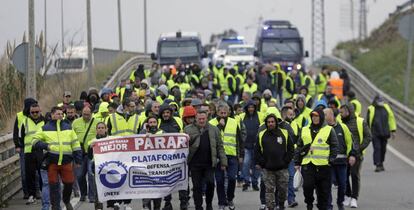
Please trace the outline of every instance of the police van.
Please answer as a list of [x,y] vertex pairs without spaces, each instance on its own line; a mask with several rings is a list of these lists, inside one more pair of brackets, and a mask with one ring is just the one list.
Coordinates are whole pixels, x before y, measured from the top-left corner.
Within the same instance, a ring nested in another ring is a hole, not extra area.
[[302,66],[304,57],[308,57],[308,52],[303,50],[303,39],[300,35],[299,30],[288,21],[280,20],[268,20],[263,22],[258,31],[256,38],[255,45],[256,48],[255,55],[260,63],[279,63],[284,70],[288,71],[292,70],[295,65]]
[[157,44],[156,54],[154,53],[151,54],[151,59],[155,61],[161,65],[168,65],[175,64],[176,60],[180,59],[183,64],[189,64],[193,63],[196,64],[201,65],[201,60],[207,56],[202,46],[200,35],[196,32],[179,32],[181,31],[173,33],[165,33],[161,34]]

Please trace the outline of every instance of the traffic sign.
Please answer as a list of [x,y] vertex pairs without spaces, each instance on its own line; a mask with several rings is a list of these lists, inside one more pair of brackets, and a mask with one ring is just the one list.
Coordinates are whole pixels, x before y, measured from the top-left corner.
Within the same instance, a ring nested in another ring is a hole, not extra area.
[[407,14],[400,18],[398,25],[398,30],[400,34],[404,39],[409,40],[413,38],[414,34],[414,15],[412,14]]
[[[23,43],[18,46],[15,49],[12,56],[12,60],[14,65],[19,72],[23,74],[26,74],[28,66],[28,55],[29,43]],[[38,72],[43,65],[44,57],[41,49],[37,46],[35,46],[35,55],[36,71]]]

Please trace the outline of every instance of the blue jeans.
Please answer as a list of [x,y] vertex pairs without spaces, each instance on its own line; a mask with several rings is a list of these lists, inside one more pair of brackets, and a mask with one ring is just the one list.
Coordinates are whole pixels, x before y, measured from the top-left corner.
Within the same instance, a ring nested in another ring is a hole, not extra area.
[[[218,203],[219,206],[226,205],[228,201],[232,201],[234,198],[234,194],[235,190],[236,182],[238,167],[238,160],[236,156],[227,156],[228,162],[228,166],[225,172],[221,170],[221,166],[219,163],[217,166],[215,174],[216,183],[217,187]],[[225,191],[225,180],[226,176],[224,175],[227,175],[228,183],[227,187],[227,191]]]
[[288,204],[295,202],[295,189],[294,191],[293,183],[294,175],[296,171],[294,167],[294,161],[292,160],[288,167],[289,176],[288,189]]
[[20,151],[19,154],[20,171],[22,187],[24,195],[28,195],[28,191],[26,181],[25,164],[25,160],[24,156],[25,156],[23,147]]
[[[260,171],[256,169],[254,162],[254,149],[245,149],[244,161],[243,163],[242,172],[242,176],[244,180],[245,184],[250,185],[250,183],[257,186],[258,184],[258,180],[260,176]],[[250,169],[252,172],[252,174],[250,174]]]
[[[75,172],[79,187],[81,195],[81,196],[85,196],[88,195],[88,199],[91,201],[95,201],[95,191],[93,187],[94,185],[94,180],[91,162],[86,155],[85,157],[84,155],[81,166],[77,168],[75,166]],[[86,175],[87,177],[88,182],[86,182]]]
[[42,192],[42,210],[49,210],[50,208],[50,201],[49,188],[48,175],[47,170],[41,169],[40,172],[42,183],[42,188],[41,186]]
[[[343,164],[345,165],[332,165],[331,170],[332,178],[336,177],[335,178],[338,185],[337,200],[337,205],[342,207],[343,203],[346,190],[347,176],[347,165]],[[328,204],[331,208],[332,206],[332,193],[330,193],[329,196]]]

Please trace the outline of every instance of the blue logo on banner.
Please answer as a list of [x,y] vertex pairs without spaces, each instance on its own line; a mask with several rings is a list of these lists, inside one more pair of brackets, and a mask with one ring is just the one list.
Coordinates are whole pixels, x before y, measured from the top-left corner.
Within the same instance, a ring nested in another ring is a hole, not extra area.
[[118,188],[122,186],[125,182],[127,177],[127,169],[126,165],[119,161],[110,161],[102,163],[99,167],[99,172],[98,172],[100,180],[103,185],[108,188]]

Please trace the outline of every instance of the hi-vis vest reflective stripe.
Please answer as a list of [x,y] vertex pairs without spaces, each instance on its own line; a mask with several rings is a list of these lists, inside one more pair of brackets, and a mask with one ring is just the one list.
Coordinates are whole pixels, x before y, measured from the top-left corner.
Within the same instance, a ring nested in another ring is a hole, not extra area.
[[243,92],[247,92],[252,94],[257,91],[258,87],[256,83],[252,83],[252,84],[250,87],[247,83],[243,85]]
[[[389,130],[391,131],[395,131],[397,127],[395,119],[394,114],[388,104],[384,104],[384,108],[385,108],[388,114],[388,118]],[[372,106],[372,105],[368,107],[369,113],[368,120],[369,126],[372,127],[373,120],[375,115],[375,106]]]
[[132,130],[129,129],[128,124],[128,123],[124,117],[117,113],[113,113],[110,117],[110,121],[112,126],[111,135],[114,136],[124,136],[133,134]]
[[[307,74],[304,78],[305,82],[308,80],[311,82],[309,82],[308,91],[309,95],[313,96],[316,95],[316,88],[314,80],[308,75]],[[307,83],[303,83],[305,84]]]
[[[313,142],[311,146],[313,148],[313,152],[308,152],[302,161],[302,165],[306,165],[307,164],[312,163],[317,166],[321,166],[328,165],[329,163],[330,148],[328,143],[327,142],[328,139],[331,132],[332,127],[327,125],[320,129]],[[311,131],[309,126],[303,128],[301,138],[302,136],[303,144],[305,145],[309,144],[312,142],[312,138]]]
[[317,91],[319,94],[324,93],[327,85],[327,78],[324,74],[320,73],[318,76],[319,78],[319,82],[321,83],[317,84],[317,85],[316,88],[317,86]]
[[359,116],[360,116],[362,110],[362,106],[360,102],[356,99],[354,99],[349,102],[352,104],[353,104],[355,112],[356,115]]
[[[283,92],[283,96],[285,99],[289,99],[293,97],[294,96],[290,93],[293,92],[294,92],[295,88],[294,86],[295,86],[293,79],[289,76],[287,76],[285,84],[285,87]],[[287,84],[291,85],[290,86],[290,90],[287,90]]]
[[[235,156],[237,156],[237,139],[236,141],[237,131],[238,125],[236,120],[232,118],[228,117],[226,125],[224,131],[225,132],[221,131],[221,136],[222,134],[224,148],[226,155]],[[216,117],[209,122],[214,126],[217,126],[219,123]]]
[[46,125],[42,127],[42,130],[39,130],[35,135],[32,142],[34,146],[38,141],[42,141],[48,144],[50,148],[49,153],[59,156],[58,161],[58,165],[62,165],[63,155],[67,155],[71,156],[74,151],[81,151],[79,140],[77,138],[75,131],[69,128],[64,128],[64,130],[61,130],[61,120],[56,120],[56,130],[43,130]]
[[37,124],[30,118],[28,117],[26,117],[24,124],[25,131],[24,146],[24,153],[31,153],[32,151],[32,143],[34,134],[39,130],[40,130],[45,123],[42,121]]
[[[262,131],[259,134],[259,144],[261,151],[262,153],[263,151],[262,139],[264,134],[264,133],[268,130],[266,129]],[[286,148],[287,148],[288,135],[288,131],[284,129],[280,128],[281,132],[282,131],[284,138],[285,136]],[[274,139],[275,141],[278,139]]]

